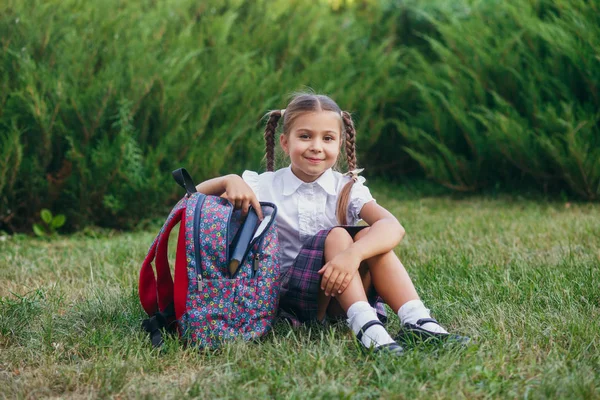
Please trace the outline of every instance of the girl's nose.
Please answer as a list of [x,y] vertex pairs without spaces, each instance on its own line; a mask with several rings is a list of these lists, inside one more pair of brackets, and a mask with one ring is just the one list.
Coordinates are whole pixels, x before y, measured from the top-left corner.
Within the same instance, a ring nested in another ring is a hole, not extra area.
[[322,144],[320,140],[313,140],[311,143],[310,150],[316,152],[320,152],[322,149]]

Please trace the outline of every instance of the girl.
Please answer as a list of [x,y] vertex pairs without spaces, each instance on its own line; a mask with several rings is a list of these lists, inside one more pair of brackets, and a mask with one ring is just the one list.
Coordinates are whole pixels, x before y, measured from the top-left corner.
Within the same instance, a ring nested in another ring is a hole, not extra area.
[[[404,235],[404,229],[393,215],[376,203],[356,170],[355,131],[351,116],[326,95],[300,94],[294,97],[285,110],[270,111],[265,131],[267,172],[260,174],[246,170],[242,176],[232,175],[211,179],[198,185],[197,190],[202,193],[225,196],[246,215],[251,205],[262,220],[259,201],[276,203],[278,210],[276,217],[281,248],[282,283],[280,306],[281,312],[302,322],[314,320],[322,321],[327,316],[346,315],[348,324],[361,344],[376,351],[385,350],[392,354],[400,354],[403,348],[389,335],[372,307],[380,296],[398,315],[403,326],[399,337],[405,340],[409,334],[421,338],[445,339],[451,336],[430,315],[428,310],[421,301],[404,267],[393,251]],[[280,121],[284,131],[279,137],[279,143],[291,162],[290,166],[273,172],[276,127]],[[344,175],[332,169],[337,161],[343,145],[350,173]],[[368,223],[367,227],[354,225],[361,219]],[[454,339],[464,339],[453,335]]]

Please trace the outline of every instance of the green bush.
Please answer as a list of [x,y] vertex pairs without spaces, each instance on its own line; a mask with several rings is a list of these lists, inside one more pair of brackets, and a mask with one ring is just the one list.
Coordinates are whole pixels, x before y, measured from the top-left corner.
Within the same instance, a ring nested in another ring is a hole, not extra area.
[[[10,0],[0,9],[0,29],[3,37],[2,70],[2,94],[0,121],[4,164],[0,164],[1,193],[0,224],[10,231],[29,226],[41,207],[65,213],[72,229],[91,223],[125,228],[152,214],[181,194],[169,175],[171,170],[185,165],[197,180],[249,168],[260,169],[263,150],[262,117],[269,109],[282,108],[291,92],[308,86],[329,94],[359,116],[379,115],[383,103],[393,97],[399,53],[387,40],[369,36],[372,23],[382,19],[382,10],[333,9],[322,4],[281,1],[145,1],[127,2],[108,0],[97,2],[71,1]],[[362,119],[358,126],[363,131],[376,131],[383,122],[380,118]],[[361,12],[374,20],[360,19]]]
[[471,191],[502,181],[512,185],[525,178],[527,184],[542,188],[567,189],[585,199],[600,199],[600,100],[598,91],[600,82],[600,15],[598,2],[576,1],[526,1],[512,2],[490,1],[486,2],[469,2],[470,7],[462,11],[438,9],[431,13],[422,13],[436,28],[436,36],[426,36],[434,57],[425,57],[422,51],[411,51],[411,84],[418,96],[417,106],[411,105],[404,119],[396,121],[397,129],[407,141],[406,150],[432,178],[453,189]]
[[43,208],[66,215],[67,229],[77,229],[90,224],[128,229],[162,211],[181,195],[168,172],[184,165],[197,180],[246,169],[262,169],[263,143],[261,117],[269,110],[283,107],[291,92],[308,88],[331,95],[343,108],[353,112],[357,120],[359,161],[372,174],[400,177],[428,176],[455,190],[472,191],[501,183],[568,191],[588,200],[600,197],[600,137],[598,130],[598,103],[600,20],[597,2],[524,0],[516,2],[488,1],[339,1],[155,0],[86,2],[79,0],[6,0],[0,8],[0,231],[30,230]]

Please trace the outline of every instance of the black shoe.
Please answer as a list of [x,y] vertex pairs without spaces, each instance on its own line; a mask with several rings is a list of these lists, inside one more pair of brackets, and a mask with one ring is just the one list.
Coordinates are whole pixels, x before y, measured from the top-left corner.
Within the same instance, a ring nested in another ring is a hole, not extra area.
[[372,351],[377,354],[389,354],[395,356],[399,356],[403,354],[404,350],[398,343],[394,342],[382,345],[376,347],[368,348],[362,343],[361,339],[364,334],[372,326],[376,325],[385,326],[378,320],[372,320],[363,325],[358,333],[357,332],[356,338],[361,348],[366,351]]
[[415,324],[405,323],[394,340],[404,343],[413,343],[417,341],[437,341],[465,345],[467,344],[472,340],[468,337],[455,334],[432,332],[421,327],[427,323],[433,323],[440,325],[434,318],[424,318],[418,320]]

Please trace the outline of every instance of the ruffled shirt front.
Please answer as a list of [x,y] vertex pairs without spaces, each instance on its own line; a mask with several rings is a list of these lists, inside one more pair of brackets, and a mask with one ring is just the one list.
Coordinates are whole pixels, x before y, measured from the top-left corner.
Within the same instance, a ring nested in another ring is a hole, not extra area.
[[[253,171],[246,171],[242,174],[242,178],[252,189],[259,200],[274,203],[277,207],[277,214],[276,219],[280,244],[282,251],[281,265],[284,271],[292,265],[304,242],[321,230],[330,228],[339,225],[335,213],[337,205],[338,195],[350,178],[330,169],[324,172],[316,181],[308,183],[301,180],[292,173],[290,166],[276,171],[259,174]],[[347,219],[349,225],[354,225],[360,221],[360,212],[365,203],[374,200],[369,190],[364,184],[365,179],[360,176],[358,181],[352,187],[348,208]]]

